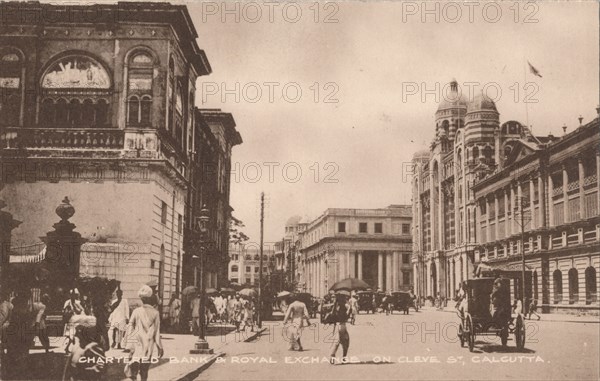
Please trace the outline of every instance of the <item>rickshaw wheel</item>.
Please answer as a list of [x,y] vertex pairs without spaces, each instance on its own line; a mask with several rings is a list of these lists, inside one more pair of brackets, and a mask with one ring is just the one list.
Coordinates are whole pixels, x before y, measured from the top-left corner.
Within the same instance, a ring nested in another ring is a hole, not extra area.
[[515,330],[515,338],[517,349],[522,350],[525,346],[526,334],[526,330],[522,315],[520,314],[519,314],[516,319]]
[[467,314],[466,320],[466,324],[465,329],[468,336],[467,335],[468,344],[470,352],[473,352],[474,349],[475,333],[474,327],[471,315]]
[[459,326],[458,332],[458,336],[460,340],[460,343],[461,347],[464,347],[465,341],[463,325],[462,321]]
[[508,331],[508,327],[503,327],[500,333],[500,335],[502,346],[506,346],[507,344],[508,337],[509,333]]

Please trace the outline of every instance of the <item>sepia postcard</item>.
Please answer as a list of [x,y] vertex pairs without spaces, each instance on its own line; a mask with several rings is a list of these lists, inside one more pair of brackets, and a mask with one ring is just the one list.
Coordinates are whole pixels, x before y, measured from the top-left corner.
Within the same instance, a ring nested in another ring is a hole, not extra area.
[[0,1],[0,380],[173,380],[598,380],[600,376],[600,93],[599,2],[594,0],[374,1],[44,0],[36,1]]

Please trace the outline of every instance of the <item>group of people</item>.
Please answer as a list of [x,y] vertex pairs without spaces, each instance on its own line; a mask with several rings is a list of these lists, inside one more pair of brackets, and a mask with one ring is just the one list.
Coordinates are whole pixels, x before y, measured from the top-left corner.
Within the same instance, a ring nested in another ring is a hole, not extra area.
[[[135,309],[129,316],[129,307],[126,299],[122,299],[122,292],[117,291],[116,298],[111,304],[112,311],[105,326],[109,326],[113,331],[113,346],[124,346],[129,354],[124,370],[125,376],[135,381],[139,373],[142,380],[147,380],[150,363],[150,359],[163,357],[163,348],[160,335],[161,316],[157,308],[157,297],[149,286],[143,285],[137,293],[143,305]],[[66,350],[69,354],[63,377],[64,380],[73,380],[90,379],[99,380],[104,379],[105,352],[107,349],[108,339],[102,335],[102,330],[96,328],[101,324],[98,318],[94,320],[87,312],[85,306],[79,299],[79,294],[76,289],[71,292],[71,298],[65,302],[63,313],[68,319],[65,329],[68,339]],[[72,344],[73,350],[69,350]]]
[[[332,343],[330,355],[330,363],[333,364],[340,361],[335,360],[340,344],[342,347],[342,363],[347,359],[350,341],[350,337],[346,325],[349,319],[354,325],[353,314],[353,310],[357,312],[357,304],[355,295],[353,302],[349,292],[345,291],[328,294],[324,299],[324,304],[321,305],[320,312],[322,323],[333,325],[334,335],[334,339]],[[290,350],[295,351],[304,351],[301,341],[302,329],[311,326],[310,315],[306,304],[297,298],[292,294],[289,298],[291,302],[287,307],[282,324],[287,327],[286,331],[290,340]]]
[[[206,325],[213,323],[231,324],[235,326],[237,331],[244,330],[249,326],[254,333],[256,322],[256,317],[257,309],[254,297],[242,297],[239,293],[224,296],[220,293],[206,297],[205,314],[205,321]],[[191,329],[194,335],[199,334],[201,311],[200,292],[191,299],[189,307],[191,314]],[[172,327],[179,323],[182,307],[179,299],[172,299],[169,307]]]

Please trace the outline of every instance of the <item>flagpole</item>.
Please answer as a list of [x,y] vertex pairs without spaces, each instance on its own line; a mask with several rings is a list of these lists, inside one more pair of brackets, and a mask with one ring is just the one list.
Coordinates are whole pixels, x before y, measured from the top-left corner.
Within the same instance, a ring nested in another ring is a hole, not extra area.
[[[532,127],[529,125],[528,112],[528,105],[527,103],[525,94],[526,93],[523,93],[523,101],[525,105],[526,119],[526,125],[532,135],[533,135]],[[524,71],[524,80],[523,91],[525,92],[525,90],[527,87],[527,62],[524,57],[524,67],[523,65]]]

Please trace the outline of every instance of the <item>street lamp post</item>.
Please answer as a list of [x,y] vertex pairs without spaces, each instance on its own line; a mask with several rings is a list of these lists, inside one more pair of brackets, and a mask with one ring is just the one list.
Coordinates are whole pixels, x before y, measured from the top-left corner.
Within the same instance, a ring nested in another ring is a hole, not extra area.
[[206,322],[205,315],[206,304],[205,297],[205,286],[204,282],[205,278],[204,268],[206,252],[206,248],[205,246],[208,242],[207,238],[208,230],[209,212],[205,204],[200,211],[200,215],[197,219],[198,236],[196,237],[197,241],[197,245],[196,246],[199,256],[194,255],[194,259],[199,262],[200,280],[200,324],[198,335],[198,339],[195,344],[193,349],[190,350],[190,354],[212,354],[214,349],[210,349],[205,337],[205,326]]

